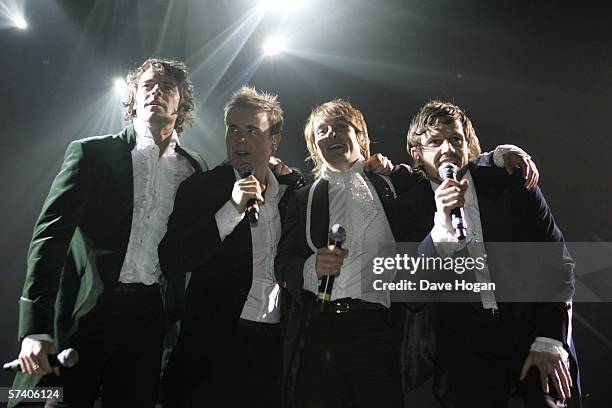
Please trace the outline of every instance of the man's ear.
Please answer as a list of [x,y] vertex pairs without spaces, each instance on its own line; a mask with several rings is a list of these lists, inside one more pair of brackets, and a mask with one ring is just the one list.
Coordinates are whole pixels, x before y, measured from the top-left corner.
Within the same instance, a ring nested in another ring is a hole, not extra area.
[[419,149],[415,147],[411,147],[410,150],[410,154],[415,164],[421,161],[421,153]]
[[273,134],[272,137],[272,141],[276,149],[279,145],[281,141],[282,137],[280,131],[279,133]]

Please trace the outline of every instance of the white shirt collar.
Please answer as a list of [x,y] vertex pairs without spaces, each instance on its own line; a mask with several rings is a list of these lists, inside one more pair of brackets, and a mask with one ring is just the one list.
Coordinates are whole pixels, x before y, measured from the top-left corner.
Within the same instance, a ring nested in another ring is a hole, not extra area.
[[321,169],[321,173],[320,177],[328,181],[337,182],[347,176],[351,177],[357,174],[360,174],[364,172],[366,162],[364,157],[360,154],[358,159],[351,167],[347,172],[340,172],[332,170],[326,165],[324,164]]
[[[145,140],[146,139],[150,139],[154,143],[153,137],[148,127],[145,122],[134,118],[133,120],[133,124],[136,135],[136,139],[137,143]],[[170,136],[171,139],[167,149],[167,151],[172,151],[175,147],[180,145],[179,138],[175,129]]]

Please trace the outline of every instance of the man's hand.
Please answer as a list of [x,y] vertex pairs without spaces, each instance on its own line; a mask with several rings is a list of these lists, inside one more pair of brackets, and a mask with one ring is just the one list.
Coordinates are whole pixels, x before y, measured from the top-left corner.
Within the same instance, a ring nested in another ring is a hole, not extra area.
[[568,369],[565,363],[560,355],[553,353],[546,352],[530,351],[524,363],[521,371],[520,380],[523,380],[527,374],[531,366],[536,366],[539,371],[542,388],[544,393],[549,394],[548,378],[550,377],[558,393],[561,398],[570,398],[571,394],[570,390],[572,385],[572,379]]
[[450,214],[452,209],[465,206],[465,193],[469,184],[465,179],[460,182],[458,182],[452,179],[445,179],[435,192],[435,199],[437,210],[437,214],[443,214],[446,220],[445,224],[450,231],[451,227],[451,218]]
[[271,156],[269,160],[269,166],[270,168],[276,176],[283,176],[292,173],[292,169],[283,162],[278,158],[273,156]]
[[53,343],[45,340],[33,340],[28,338],[24,338],[19,356],[21,371],[30,375],[34,374],[39,375],[45,375],[54,372],[59,375],[59,369],[56,367],[55,369],[50,366],[48,359],[48,354],[56,353]]
[[259,182],[254,175],[251,175],[234,183],[231,199],[234,206],[239,213],[245,212],[248,200],[254,199],[260,203],[264,202],[261,184]]
[[348,250],[340,248],[336,246],[328,246],[330,247],[319,248],[316,256],[315,265],[315,270],[319,279],[320,279],[324,276],[334,276],[339,273],[345,257],[348,256]]
[[393,168],[393,164],[391,160],[379,153],[378,153],[369,157],[365,165],[365,170],[378,174],[387,175],[391,174]]
[[535,164],[527,153],[520,149],[516,150],[512,150],[504,154],[503,155],[504,166],[508,174],[513,174],[515,167],[520,167],[523,171],[523,177],[525,181],[524,185],[526,189],[530,190],[535,188],[538,182],[539,176],[538,170]]

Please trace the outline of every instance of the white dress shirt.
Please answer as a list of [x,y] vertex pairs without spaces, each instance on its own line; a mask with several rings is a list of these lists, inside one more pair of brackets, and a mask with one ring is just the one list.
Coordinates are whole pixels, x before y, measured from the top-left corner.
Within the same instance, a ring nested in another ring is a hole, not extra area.
[[[288,186],[279,184],[271,170],[267,168],[267,185],[264,197],[264,203],[259,205],[259,220],[256,226],[250,225],[251,233],[253,257],[253,281],[241,314],[242,319],[258,322],[269,323],[280,323],[280,287],[275,279],[274,270],[274,262],[281,233],[281,224],[278,204]],[[245,216],[245,212],[239,213],[229,199],[218,211],[215,215],[216,223],[219,231],[221,242],[229,235]],[[234,168],[236,180],[242,179]]]
[[125,283],[143,283],[148,285],[156,283],[161,275],[157,250],[158,245],[166,232],[168,219],[173,209],[175,195],[180,183],[193,173],[194,169],[185,157],[176,153],[175,148],[180,142],[176,131],[172,133],[170,142],[163,154],[159,157],[159,149],[145,123],[134,119],[134,126],[136,133],[136,143],[132,153],[134,199],[132,225],[126,255],[119,276],[119,281]]
[[[462,179],[468,180],[469,185],[465,193],[465,202],[464,206],[465,222],[468,226],[466,239],[461,241],[456,238],[452,230],[447,230],[443,223],[443,219],[440,219],[440,214],[436,213],[434,227],[431,232],[432,239],[439,254],[443,257],[450,257],[453,253],[466,247],[471,258],[477,258],[486,259],[485,249],[477,196],[472,177],[468,169]],[[485,309],[498,309],[493,291],[483,290],[480,293],[482,304]],[[485,259],[483,269],[478,269],[474,270],[477,282],[482,283],[491,283],[491,277],[487,262]],[[439,187],[440,183],[430,180],[431,186],[434,191]]]
[[[324,165],[321,171],[321,178],[328,181],[329,209],[329,225],[340,224],[345,228],[347,235],[343,248],[348,249],[348,256],[344,260],[339,274],[335,277],[331,299],[352,298],[380,304],[390,307],[390,295],[388,291],[372,291],[362,292],[362,273],[369,273],[363,268],[369,264],[367,259],[374,245],[392,245],[395,241],[384,210],[376,191],[364,172],[365,160],[361,157],[347,172],[334,172]],[[319,280],[315,270],[316,252],[306,260],[303,270],[304,282],[304,288],[316,294],[318,292]]]

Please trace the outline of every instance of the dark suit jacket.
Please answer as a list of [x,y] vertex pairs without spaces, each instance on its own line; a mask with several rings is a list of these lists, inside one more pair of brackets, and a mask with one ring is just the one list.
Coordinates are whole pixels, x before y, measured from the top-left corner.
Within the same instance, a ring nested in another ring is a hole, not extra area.
[[[174,209],[169,221],[167,233],[159,247],[159,257],[163,273],[169,277],[180,277],[192,271],[186,298],[186,310],[182,324],[177,352],[189,341],[197,342],[197,351],[187,347],[186,353],[191,353],[203,366],[197,367],[200,373],[206,371],[206,364],[212,363],[218,350],[233,332],[239,318],[252,283],[252,251],[251,230],[246,216],[225,239],[221,242],[214,214],[230,199],[235,180],[234,169],[229,164],[222,164],[208,172],[193,175],[182,184],[177,193]],[[291,174],[277,178],[279,183],[289,185],[278,206],[281,217],[285,211],[289,191],[304,184],[304,177],[296,170]],[[198,350],[203,351],[196,356]]]
[[[567,287],[567,293],[573,294],[573,270],[574,262],[563,244],[563,236],[556,223],[539,187],[532,191],[524,190],[520,171],[511,176],[502,169],[469,165],[476,190],[485,245],[489,242],[546,242],[559,243],[556,262],[555,275],[546,275]],[[568,305],[562,302],[538,303],[499,303],[500,319],[513,329],[517,344],[522,344],[526,355],[530,343],[538,336],[553,338],[563,343],[569,352],[568,326],[569,322]],[[433,191],[429,180],[421,178],[414,186],[398,198],[398,202],[402,231],[399,233],[403,242],[420,242],[419,253],[428,256],[437,256],[430,232],[433,226],[434,213],[436,209]],[[461,317],[452,313],[453,306],[441,304],[440,308],[449,307],[439,318],[442,325],[456,325]],[[505,266],[490,255],[487,260],[494,282],[496,272]],[[445,349],[445,340],[450,346],[452,339],[440,338],[441,350]],[[478,302],[475,307],[483,308]]]
[[[131,228],[133,208],[133,176],[131,152],[136,142],[135,130],[131,124],[118,134],[88,138],[71,142],[67,149],[61,169],[53,182],[35,227],[28,255],[27,273],[20,303],[19,340],[28,335],[45,333],[53,335],[57,349],[63,349],[78,328],[79,319],[91,311],[96,305],[100,294],[116,285],[126,252]],[[186,157],[197,172],[208,169],[199,155],[177,146],[177,152]],[[18,389],[39,381],[40,376],[17,375],[15,385]],[[174,293],[173,298],[182,296]]]

